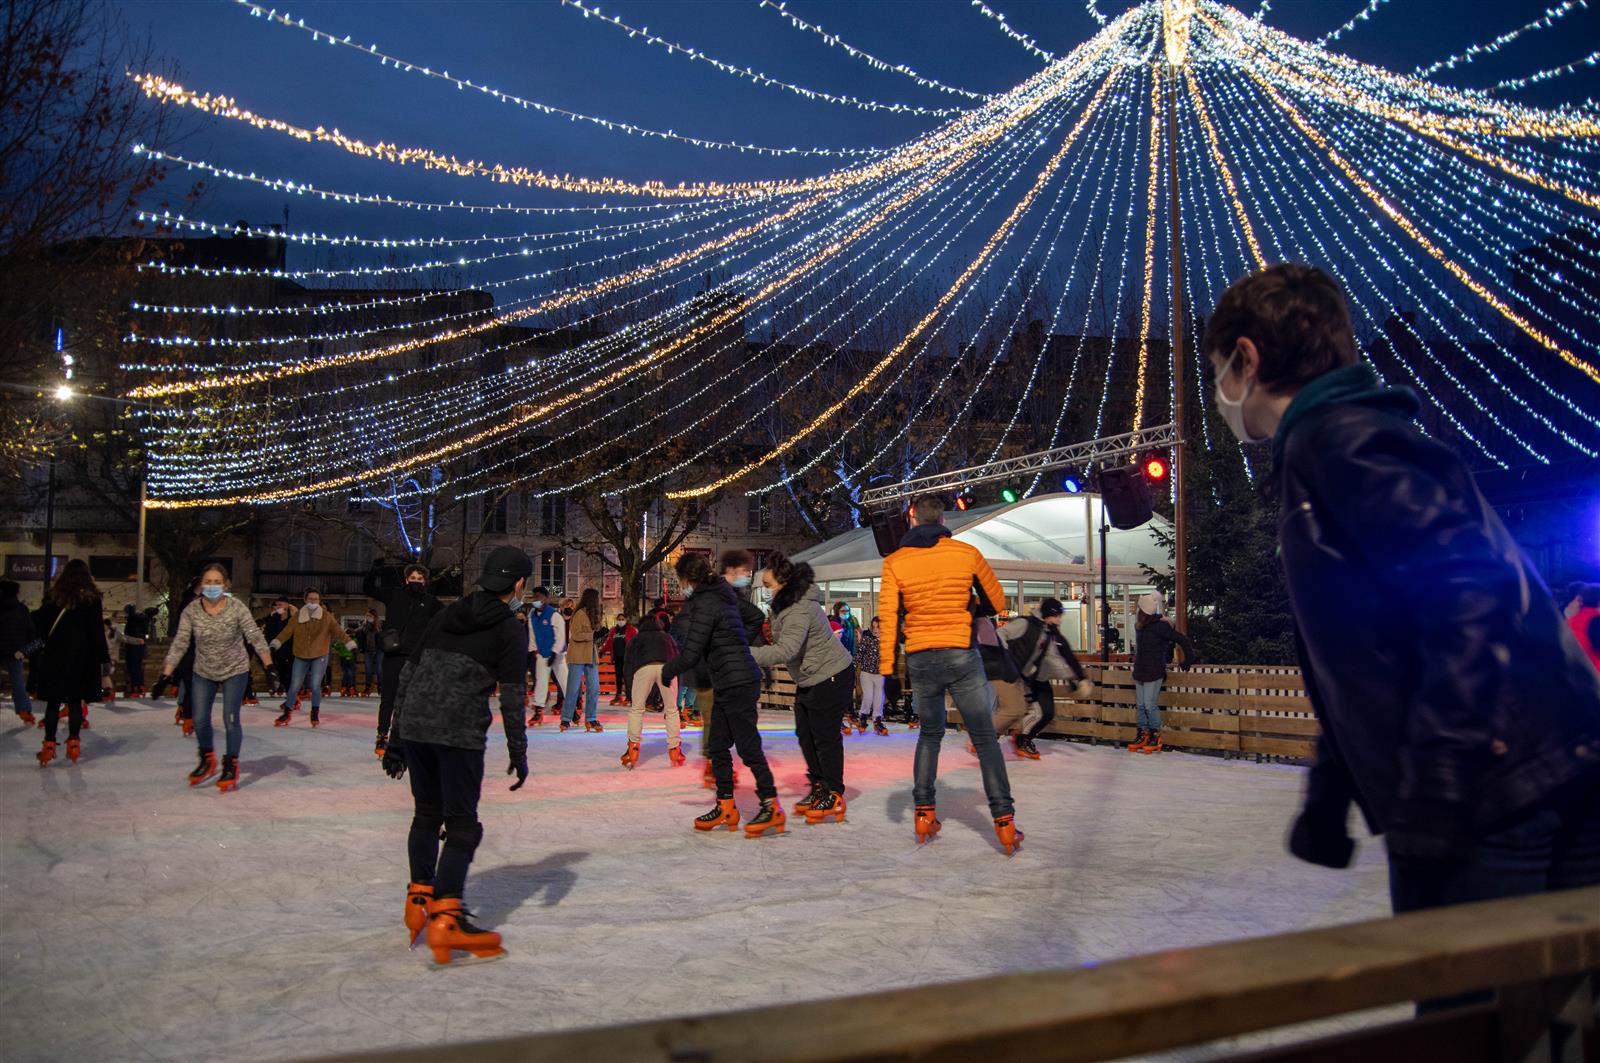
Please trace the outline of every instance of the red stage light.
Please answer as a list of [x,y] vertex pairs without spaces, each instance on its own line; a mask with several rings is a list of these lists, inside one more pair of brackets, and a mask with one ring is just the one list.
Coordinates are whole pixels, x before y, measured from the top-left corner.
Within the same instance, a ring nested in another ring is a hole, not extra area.
[[1144,473],[1149,480],[1158,481],[1166,477],[1168,470],[1166,461],[1159,457],[1151,457],[1146,460],[1144,467]]

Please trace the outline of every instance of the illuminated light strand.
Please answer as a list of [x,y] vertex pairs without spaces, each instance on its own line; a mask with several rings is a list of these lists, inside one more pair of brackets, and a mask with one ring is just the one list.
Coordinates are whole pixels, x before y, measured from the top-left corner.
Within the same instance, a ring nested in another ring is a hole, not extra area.
[[[1456,307],[1464,322],[1491,343],[1510,363],[1548,395],[1587,420],[1596,422],[1595,416],[1583,410],[1564,389],[1554,387],[1518,357],[1513,349],[1498,341],[1471,315]],[[1450,206],[1440,198],[1435,205],[1442,215],[1459,224],[1472,226],[1487,241],[1500,243],[1502,252],[1508,259],[1516,251],[1498,233],[1473,220],[1468,209]],[[1581,449],[1586,449],[1561,428],[1528,405],[1516,391],[1507,388],[1508,395],[1528,412],[1565,440]],[[1404,157],[1398,154],[1385,154],[1379,165],[1402,182],[1410,180],[1397,160]],[[1496,208],[1494,214],[1484,207],[1484,213],[1500,224],[1519,232],[1514,220],[1507,217],[1498,199],[1491,205]],[[1567,294],[1550,288],[1536,272],[1531,279],[1555,298],[1569,298]],[[1457,252],[1474,266],[1482,265],[1465,249]],[[1356,135],[1360,133],[1338,123],[1334,129]],[[1439,237],[1448,250],[1451,242],[1447,234],[1441,230]],[[1470,346],[1462,345],[1469,360],[1477,361]],[[1493,372],[1484,367],[1486,374],[1501,383]],[[1590,296],[1590,300],[1600,309],[1600,299]],[[1410,258],[1401,247],[1400,254],[1410,264]],[[1427,149],[1443,155],[1437,148],[1424,144]],[[1462,182],[1469,194],[1476,190]],[[1395,134],[1400,132],[1389,128],[1388,133]]]
[[1387,0],[1368,0],[1358,13],[1345,23],[1319,38],[1314,42],[1316,46],[1321,47],[1336,41],[1346,33],[1355,28],[1358,23],[1368,20]]
[[[1341,228],[1332,224],[1317,205],[1306,182],[1306,167],[1291,166],[1281,152],[1266,152],[1257,146],[1262,153],[1264,171],[1276,177],[1281,188],[1287,191],[1287,182],[1277,166],[1280,159],[1304,194],[1301,201],[1309,201],[1341,253],[1374,292],[1380,291],[1360,259],[1352,255],[1341,235]],[[1426,379],[1395,349],[1396,358],[1428,401],[1445,416],[1458,431],[1498,465],[1505,467],[1506,463],[1487,443],[1477,437],[1434,392]],[[1474,397],[1467,387],[1435,353],[1413,324],[1401,317],[1402,326],[1417,342],[1420,350],[1461,394],[1489,416],[1502,431],[1537,458],[1538,452],[1504,425]],[[1290,247],[1278,239],[1289,255],[1296,258],[1317,258],[1332,262],[1334,258],[1323,245],[1317,230],[1304,226],[1291,226],[1275,196],[1268,195],[1266,199],[1289,232],[1307,232],[1318,249],[1317,255],[1308,255],[1303,243]],[[1411,288],[1369,239],[1362,225],[1336,207],[1346,222],[1344,229],[1358,234],[1376,260],[1414,297]],[[1375,329],[1379,325],[1363,300],[1356,299],[1358,311]],[[1254,117],[1253,122],[1259,134],[1265,137],[1272,132],[1263,120]],[[1331,202],[1336,203],[1335,194],[1318,176],[1317,182]],[[1381,235],[1386,235],[1377,218],[1365,217],[1366,222]],[[1249,113],[1242,104],[1236,112],[1225,112],[1231,126],[1235,115]],[[1378,301],[1394,311],[1392,302],[1380,296]],[[1247,133],[1235,128],[1235,139]],[[1349,189],[1341,185],[1341,190],[1351,196]],[[1442,330],[1444,325],[1429,315]]]
[[[1409,126],[1489,136],[1547,138],[1600,136],[1600,121],[1591,115],[1541,110],[1490,99],[1481,93],[1450,89],[1412,77],[1405,77],[1325,51],[1313,49],[1279,31],[1242,19],[1228,8],[1218,8],[1222,22],[1205,11],[1196,12],[1225,47],[1248,68],[1250,59],[1264,63],[1278,81]],[[1388,101],[1346,80],[1336,79],[1315,62],[1343,64],[1384,90],[1409,94],[1434,105],[1455,107],[1470,114],[1423,113]],[[1289,66],[1278,60],[1266,42],[1306,60]]]
[[979,93],[946,84],[920,74],[905,64],[892,64],[852,45],[821,27],[795,15],[786,8],[786,0],[760,0],[759,6],[764,9],[769,8],[775,11],[797,29],[814,33],[831,46],[836,48],[880,71],[900,74],[927,88],[979,101],[986,101],[993,98],[992,94]]
[[1533,340],[1599,384],[1600,371],[1537,328],[1502,299],[1477,281],[1435,244],[1396,207],[1363,178],[1301,114],[1264,79],[1251,70],[1246,71],[1285,113],[1306,138],[1325,152],[1333,163],[1386,215],[1431,256],[1471,291]]
[[503,204],[470,204],[457,201],[442,202],[413,200],[381,194],[366,194],[335,191],[287,178],[268,178],[185,157],[169,151],[163,151],[136,144],[130,151],[137,156],[141,155],[157,161],[169,161],[225,179],[256,184],[274,191],[288,192],[317,199],[357,205],[370,205],[430,212],[454,210],[469,213],[505,213],[521,215],[556,215],[590,213],[633,213],[681,209],[680,205],[671,202],[616,205],[596,204],[558,207]]
[[[637,435],[653,440],[658,438],[654,423],[667,420],[674,429],[673,438],[692,434],[718,414],[722,404],[698,402],[712,390],[726,383],[713,378],[697,391],[668,405],[658,402],[646,407],[653,411],[645,418],[627,418],[626,410],[611,410],[600,415],[598,424],[615,417],[623,420],[622,439]],[[943,213],[946,217],[937,230],[923,242],[921,251],[938,238],[951,223],[960,219],[961,224],[938,251],[926,256],[930,262],[938,259],[958,240],[981,212],[969,209],[971,201],[952,198],[938,205],[933,215],[916,230],[911,239],[916,239]],[[854,301],[858,305],[877,307],[872,314],[836,346],[846,346],[865,333],[873,321],[886,312],[916,281],[917,274],[912,271],[897,291],[885,298],[878,294],[897,274],[890,272]],[[618,489],[618,493],[641,489],[665,479],[695,463],[694,456],[645,479]],[[806,345],[798,344],[776,365],[770,365],[746,387],[757,388],[799,356]],[[812,319],[851,294],[848,288],[839,291],[832,300],[792,326],[779,342],[798,336]],[[998,153],[990,169],[1004,178],[1012,173],[1010,159],[1022,152],[1019,143]],[[547,482],[551,474],[578,459],[569,457],[520,476],[519,480]],[[605,474],[599,473],[586,479],[552,489],[563,493],[586,489]],[[820,362],[794,381],[775,401],[779,401],[805,383],[820,367]],[[881,260],[908,270],[918,256],[916,252],[902,259],[898,252]],[[750,428],[760,413],[733,427],[720,442],[725,442]],[[646,400],[669,387],[680,390],[678,380],[654,385],[642,398]],[[679,411],[697,409],[705,410],[694,420],[684,424]],[[553,439],[534,448],[541,451],[555,445]],[[491,471],[508,463],[503,462],[491,466]],[[867,255],[869,247],[859,253]]]
[[1600,51],[1595,51],[1586,56],[1568,63],[1545,69],[1523,77],[1503,80],[1483,90],[1490,93],[1500,91],[1514,91],[1576,72],[1583,67],[1593,68],[1600,64]]
[[1267,263],[1257,240],[1246,209],[1239,195],[1232,171],[1222,151],[1219,138],[1210,118],[1202,95],[1191,69],[1185,67],[1184,76],[1196,114],[1205,133],[1210,152],[1219,170],[1224,186],[1257,269],[1265,268]]
[[1149,127],[1149,169],[1147,186],[1145,240],[1142,300],[1132,430],[1136,431],[1143,425],[1151,322],[1151,315],[1158,194],[1160,179],[1162,152],[1161,134],[1162,72],[1158,65],[1151,64],[1151,103]]
[[[453,330],[430,337],[406,341],[366,351],[345,353],[278,368],[275,375],[296,374],[379,359],[414,350],[431,343],[458,339],[565,305],[560,303],[520,310],[462,330]],[[150,398],[239,385],[265,382],[266,374],[251,372],[214,376],[198,381],[177,381],[139,387],[128,394],[135,398]],[[1004,121],[980,128],[963,142],[966,146],[957,157],[958,165],[970,160],[974,146],[993,140],[1037,109],[1050,96],[1043,96],[1015,109]],[[1074,67],[1086,69],[1104,55],[1114,39],[1112,26],[1059,63],[1056,71],[1067,85],[1072,83],[1065,75]],[[826,196],[815,196],[757,223],[757,227],[780,222],[824,200]],[[712,252],[757,230],[748,228],[721,241],[713,241],[681,255],[695,257]],[[596,284],[588,294],[600,294],[622,283],[648,275],[636,270]],[[654,270],[676,263],[675,258],[646,269]],[[1038,82],[1048,71],[1029,82]],[[575,294],[567,303],[581,297]]]
[[[990,8],[980,0],[970,0],[971,5],[976,8],[986,17],[994,21],[1006,36],[1022,46],[1031,54],[1047,62],[1055,62],[1057,57],[1052,53],[1042,48],[1031,38],[1010,26],[1004,15]],[[1097,11],[1091,1],[1089,6],[1090,12],[1103,27],[1106,23],[1106,18]]]
[[1547,8],[1541,16],[1486,43],[1475,44],[1461,52],[1429,65],[1421,65],[1411,72],[1414,77],[1425,78],[1443,69],[1453,69],[1459,65],[1473,62],[1476,57],[1498,51],[1502,47],[1526,33],[1549,27],[1575,9],[1587,9],[1587,0],[1562,0],[1562,2]]
[[310,34],[313,42],[325,41],[331,45],[341,46],[380,60],[380,64],[407,73],[418,74],[454,85],[459,90],[470,89],[505,104],[555,117],[584,122],[610,130],[637,136],[681,143],[704,149],[725,150],[774,156],[856,156],[877,154],[881,149],[814,148],[796,147],[784,148],[696,137],[644,127],[623,121],[598,117],[531,100],[466,79],[451,76],[448,71],[434,70],[428,66],[404,60],[380,50],[376,44],[365,46],[352,42],[350,35],[339,37],[327,31],[307,26],[303,18],[294,18],[285,12],[267,8],[250,0],[234,0],[256,17]]
[[[504,436],[509,430],[541,419],[584,396],[602,391],[657,363],[675,351],[687,347],[800,278],[878,226],[892,214],[927,191],[940,180],[970,160],[964,156],[946,164],[940,172],[862,223],[847,236],[837,239],[827,247],[731,309],[719,313],[665,345],[567,395],[518,413],[515,417],[455,441],[360,473],[349,473],[308,484],[231,498],[235,502],[262,503],[284,501],[350,487],[369,477],[389,475],[456,455],[469,447]],[[218,504],[218,499],[162,499],[150,500],[151,508],[186,508]]]
[[580,290],[542,301],[535,306],[500,315],[489,321],[464,328],[366,350],[349,352],[276,367],[272,374],[254,372],[219,375],[196,381],[180,381],[142,386],[129,392],[132,398],[150,398],[263,382],[276,377],[301,374],[338,366],[346,366],[393,356],[433,343],[459,339],[569,305],[580,298],[591,297],[717,251],[766,227],[780,223],[824,201],[826,196],[815,196],[795,204],[752,225],[642,268],[611,277]]
[[818,101],[870,111],[910,114],[919,116],[948,117],[962,113],[961,108],[931,108],[899,103],[886,103],[833,94],[783,81],[747,67],[741,67],[715,58],[697,49],[676,43],[652,33],[647,28],[635,27],[614,16],[607,16],[597,7],[592,7],[578,0],[560,0],[563,7],[570,6],[582,12],[585,18],[593,18],[627,33],[630,38],[640,37],[647,43],[665,48],[669,54],[682,54],[693,60],[705,63],[724,73],[768,87],[777,88],[809,100]]
[[852,399],[863,392],[910,347],[964,287],[1029,208],[1041,189],[1055,171],[1113,82],[1113,78],[1107,77],[1100,90],[1088,105],[1083,115],[1024,196],[963,271],[924,317],[859,381],[848,390],[844,398],[832,404],[806,426],[789,436],[764,456],[702,486],[666,493],[669,499],[704,497],[738,480],[783,454],[823,426]]
[[[1192,106],[1188,109],[1178,108],[1181,140],[1187,150],[1179,150],[1179,159],[1185,175],[1177,182],[1182,202],[1181,223],[1193,228],[1194,239],[1183,246],[1196,248],[1196,254],[1185,265],[1185,286],[1190,308],[1197,309],[1215,305],[1215,297],[1226,287],[1213,276],[1211,249],[1220,265],[1223,261],[1223,229],[1229,231],[1243,263],[1249,254],[1237,226],[1223,226],[1218,219],[1219,212],[1202,203],[1199,189],[1203,180],[1200,162],[1203,152],[1192,149],[1204,136]],[[1194,365],[1196,393],[1202,404],[1206,401],[1205,382],[1213,375],[1207,367],[1202,336],[1196,334],[1194,345]],[[1210,430],[1210,419],[1202,408],[1193,419],[1199,421],[1205,449],[1209,451],[1213,446]],[[1210,235],[1201,231],[1202,217]],[[1220,274],[1227,277],[1231,273],[1222,267]],[[1192,267],[1196,259],[1200,267],[1198,271]]]
[[[1336,102],[1384,119],[1405,125],[1483,163],[1496,167],[1520,179],[1555,192],[1588,206],[1600,208],[1600,195],[1548,177],[1505,157],[1485,150],[1442,129],[1426,118],[1401,108],[1396,108],[1351,89],[1344,92],[1331,78],[1324,75],[1324,83],[1341,94]],[[1314,81],[1307,80],[1261,51],[1256,51],[1290,85],[1314,97],[1327,98]],[[1578,135],[1594,135],[1600,128],[1590,121]],[[1235,37],[1234,41],[1243,46],[1243,41]]]

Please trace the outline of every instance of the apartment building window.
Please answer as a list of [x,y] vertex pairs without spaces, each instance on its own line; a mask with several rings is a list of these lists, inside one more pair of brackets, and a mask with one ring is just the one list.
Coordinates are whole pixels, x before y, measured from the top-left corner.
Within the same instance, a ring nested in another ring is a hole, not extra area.
[[567,508],[565,496],[557,495],[545,495],[539,499],[539,535],[550,537],[559,537],[566,535]]
[[539,556],[539,583],[551,590],[552,594],[563,595],[565,586],[566,554],[564,550],[543,550]]
[[767,495],[749,495],[747,513],[747,531],[753,533],[766,533],[771,531],[771,510]]
[[483,531],[488,534],[506,534],[509,526],[509,495],[501,495],[486,511],[483,527]]

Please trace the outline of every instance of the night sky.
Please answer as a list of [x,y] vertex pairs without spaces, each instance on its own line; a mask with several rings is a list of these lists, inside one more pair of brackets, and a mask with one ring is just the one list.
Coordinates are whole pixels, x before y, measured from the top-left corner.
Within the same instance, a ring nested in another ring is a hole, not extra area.
[[[526,111],[432,80],[378,66],[378,60],[257,18],[233,2],[155,0],[122,5],[130,29],[149,35],[161,68],[192,89],[235,96],[242,106],[301,125],[337,127],[351,135],[575,174],[682,180],[800,175],[835,168],[847,160],[826,157],[770,158],[648,140]],[[313,25],[406,59],[552,105],[693,135],[777,146],[867,147],[895,145],[947,119],[858,111],[750,83],[646,43],[555,3],[306,3],[283,9]],[[607,0],[600,9],[716,57],[809,87],[871,99],[941,107],[970,103],[868,67],[751,0],[712,2]],[[789,9],[871,53],[957,87],[986,92],[1003,91],[1043,66],[965,0],[829,3],[794,0]],[[179,153],[241,170],[311,182],[340,191],[385,192],[419,198],[550,205],[580,203],[580,198],[395,167],[195,115],[186,118]],[[1335,45],[1358,58],[1407,72],[1537,17],[1546,3],[1490,0],[1392,0]],[[524,217],[440,215],[322,203],[221,180],[194,213],[213,222],[280,223],[287,204],[292,228],[389,236],[527,231],[540,225]],[[1439,77],[1482,86],[1581,57],[1600,41],[1600,4]],[[1098,28],[1079,0],[1009,0],[996,6],[1020,30],[1061,55]],[[1362,0],[1274,0],[1267,21],[1298,36],[1315,39],[1360,10]],[[1510,97],[1547,105],[1600,95],[1600,71],[1584,71]],[[1108,16],[1125,9],[1121,0],[1100,0]]]

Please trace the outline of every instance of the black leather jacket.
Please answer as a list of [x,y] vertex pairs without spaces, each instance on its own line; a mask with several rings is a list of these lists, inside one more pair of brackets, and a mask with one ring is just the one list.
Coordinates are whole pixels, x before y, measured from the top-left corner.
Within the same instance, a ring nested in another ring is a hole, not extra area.
[[1282,562],[1296,622],[1307,689],[1324,732],[1307,792],[1308,808],[1357,800],[1373,830],[1416,839],[1478,836],[1549,800],[1600,768],[1600,681],[1565,626],[1550,594],[1455,454],[1420,432],[1393,403],[1348,401],[1310,409],[1287,430],[1276,472]]

